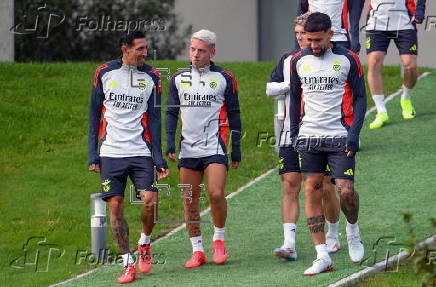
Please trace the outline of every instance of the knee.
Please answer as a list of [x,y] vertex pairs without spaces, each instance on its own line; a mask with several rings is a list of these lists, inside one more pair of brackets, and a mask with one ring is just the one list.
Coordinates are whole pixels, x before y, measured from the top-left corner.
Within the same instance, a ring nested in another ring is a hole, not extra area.
[[301,187],[301,181],[296,180],[288,179],[285,178],[283,182],[283,190],[285,194],[290,195],[298,195]]
[[417,69],[417,61],[414,59],[408,59],[403,62],[403,66],[405,70],[413,71]]
[[305,185],[305,189],[306,193],[312,193],[317,192],[321,193],[322,191],[323,186],[322,183],[310,183]]
[[121,198],[117,198],[113,197],[108,200],[110,213],[114,216],[116,217],[122,215],[123,209],[123,204],[124,206],[123,199]]
[[340,196],[340,198],[344,200],[349,200],[354,198],[357,196],[357,192],[354,189],[353,185],[339,185],[337,186]]
[[322,190],[322,184],[312,184],[308,185],[305,185],[305,193],[306,203],[312,203],[319,202],[321,201],[323,197]]
[[369,60],[368,61],[368,67],[369,71],[380,71],[382,69],[383,63],[383,57],[379,57],[375,56],[377,57],[373,57]]
[[155,204],[155,200],[152,198],[148,198],[144,200],[144,208],[149,209],[153,209]]
[[225,200],[224,193],[220,191],[222,190],[216,189],[211,189],[213,190],[209,190],[209,195],[210,203],[213,204],[217,204]]

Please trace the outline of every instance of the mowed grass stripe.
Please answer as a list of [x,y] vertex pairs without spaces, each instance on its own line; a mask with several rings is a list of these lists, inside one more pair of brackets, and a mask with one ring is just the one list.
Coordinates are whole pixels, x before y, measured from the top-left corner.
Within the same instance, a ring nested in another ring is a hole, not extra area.
[[[298,262],[287,262],[278,260],[272,256],[272,249],[282,244],[282,231],[280,215],[280,180],[276,174],[272,174],[229,201],[229,209],[227,241],[230,256],[227,265],[217,266],[211,263],[194,270],[187,270],[182,267],[192,250],[185,230],[181,231],[153,246],[153,253],[161,253],[166,255],[166,264],[156,265],[149,275],[140,275],[140,279],[131,286],[223,286],[283,286],[291,284],[297,286],[323,286],[336,281],[359,270],[365,266],[353,265],[348,258],[343,215],[341,215],[341,241],[343,249],[332,256],[337,271],[312,277],[305,277],[301,274],[311,263],[315,255],[308,230],[304,222],[304,211],[300,218],[297,237]],[[431,186],[436,155],[432,151],[436,136],[431,130],[436,124],[436,112],[432,108],[434,101],[432,97],[436,76],[434,74],[420,81],[413,95],[415,105],[418,115],[416,119],[407,121],[402,119],[398,96],[388,104],[391,122],[387,127],[374,131],[366,128],[374,116],[370,115],[366,121],[362,134],[362,150],[358,155],[356,188],[360,194],[361,209],[359,221],[368,259],[366,265],[383,260],[388,249],[391,253],[398,252],[398,246],[387,246],[386,240],[375,246],[377,253],[372,250],[375,243],[382,236],[391,237],[399,243],[404,242],[406,233],[402,219],[402,212],[412,212],[418,238],[422,239],[430,236],[431,230],[428,218],[435,215],[434,208],[436,196]],[[71,282],[64,286],[116,286],[115,281],[120,272],[120,266],[111,266],[100,269],[88,276]],[[209,261],[211,258],[211,248],[212,226],[203,224],[204,241]],[[304,205],[304,195],[300,203]],[[204,219],[211,219],[208,214]]]

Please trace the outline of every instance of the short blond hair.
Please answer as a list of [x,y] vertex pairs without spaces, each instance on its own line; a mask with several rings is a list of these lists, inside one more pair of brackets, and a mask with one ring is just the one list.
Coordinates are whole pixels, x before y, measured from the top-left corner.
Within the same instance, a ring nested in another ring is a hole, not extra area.
[[203,41],[207,43],[213,48],[215,47],[216,41],[216,35],[214,32],[204,29],[202,29],[192,34],[191,40],[193,39],[197,39]]
[[294,21],[295,25],[303,26],[304,27],[307,20],[311,13],[309,12],[307,12],[303,14],[296,17]]

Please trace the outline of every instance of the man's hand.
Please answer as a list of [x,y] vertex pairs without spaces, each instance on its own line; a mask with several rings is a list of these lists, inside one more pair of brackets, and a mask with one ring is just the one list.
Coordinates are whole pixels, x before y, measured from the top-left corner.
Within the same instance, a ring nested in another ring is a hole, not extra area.
[[90,170],[88,171],[93,171],[97,173],[100,173],[100,169],[99,164],[92,164],[90,165],[89,165],[88,169]]
[[159,168],[161,169],[157,169],[157,180],[160,180],[167,177],[169,174],[169,169],[167,168]]
[[360,50],[361,48],[361,46],[358,40],[356,43],[356,41],[352,41],[350,45],[351,46],[350,49],[352,51],[358,55],[359,55]]
[[232,167],[233,169],[237,169],[240,163],[241,162],[232,162]]
[[422,24],[423,23],[423,19],[419,18],[418,18],[415,16],[414,16],[411,21],[413,22],[411,23],[415,22],[417,24]]
[[178,161],[177,160],[174,153],[168,153],[167,156],[170,161],[174,162]]
[[347,157],[352,158],[350,157],[354,157],[355,154],[356,153],[350,150],[345,150],[346,154],[347,152]]

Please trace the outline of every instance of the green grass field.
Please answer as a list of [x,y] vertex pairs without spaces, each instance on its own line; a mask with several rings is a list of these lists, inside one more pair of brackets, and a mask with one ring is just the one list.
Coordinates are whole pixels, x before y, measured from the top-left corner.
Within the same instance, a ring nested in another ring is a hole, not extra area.
[[[87,172],[87,119],[90,87],[96,63],[60,63],[56,64],[0,64],[1,101],[0,112],[3,132],[0,138],[0,174],[4,176],[0,186],[0,204],[3,217],[0,223],[0,280],[10,286],[43,286],[66,279],[96,267],[87,263],[75,264],[77,250],[90,250],[89,217],[89,195],[99,191],[98,176]],[[374,132],[362,131],[363,150],[359,158],[357,186],[362,198],[362,230],[372,230],[362,236],[368,245],[376,237],[386,233],[398,235],[402,233],[401,211],[415,212],[420,237],[425,235],[426,226],[422,223],[431,215],[430,205],[435,199],[430,187],[431,165],[434,155],[425,153],[432,148],[434,134],[426,132],[434,125],[434,111],[430,109],[433,76],[419,84],[417,102],[418,119],[408,122],[401,121],[392,114],[393,122],[389,128]],[[300,278],[301,272],[313,260],[313,249],[308,238],[309,234],[301,220],[298,240],[300,260],[292,265],[276,261],[270,254],[272,249],[281,243],[280,204],[280,183],[275,173],[230,201],[228,243],[231,256],[229,264],[219,267],[208,265],[200,270],[185,271],[182,266],[191,250],[185,230],[155,245],[153,252],[165,254],[166,263],[156,265],[152,274],[137,281],[151,285],[182,284],[195,281],[200,285],[219,284],[213,278],[217,276],[229,284],[279,285],[289,283],[289,278]],[[272,148],[265,144],[257,148],[257,139],[260,132],[273,133],[272,120],[273,102],[264,96],[265,83],[275,63],[226,63],[226,67],[238,77],[243,126],[246,134],[243,144],[243,162],[240,169],[231,171],[226,190],[230,193],[275,165],[276,159]],[[65,251],[63,256],[50,262],[46,271],[43,255],[38,265],[32,264],[32,258],[24,258],[23,244],[32,236],[44,236],[49,244],[57,244],[56,249]],[[350,267],[344,250],[334,258],[339,270],[329,275],[308,279],[300,284],[317,285],[357,270],[357,266]],[[102,284],[110,285],[119,274],[119,265],[101,268],[92,275],[72,284],[76,286],[85,286],[97,277]],[[180,220],[182,207],[179,196],[162,199],[160,213],[164,219]],[[125,212],[130,225],[130,241],[133,247],[140,230],[138,205],[130,205]],[[398,67],[387,67],[384,72],[387,95],[397,90],[401,83]],[[172,71],[187,64],[181,62],[166,61],[158,63],[157,67],[170,67]],[[170,229],[172,225],[158,224],[154,233],[155,238]],[[176,165],[170,165],[172,175],[165,183],[177,184]],[[210,226],[204,225],[206,246],[210,245]],[[396,170],[400,163],[404,169]],[[111,252],[116,250],[111,242]]]

